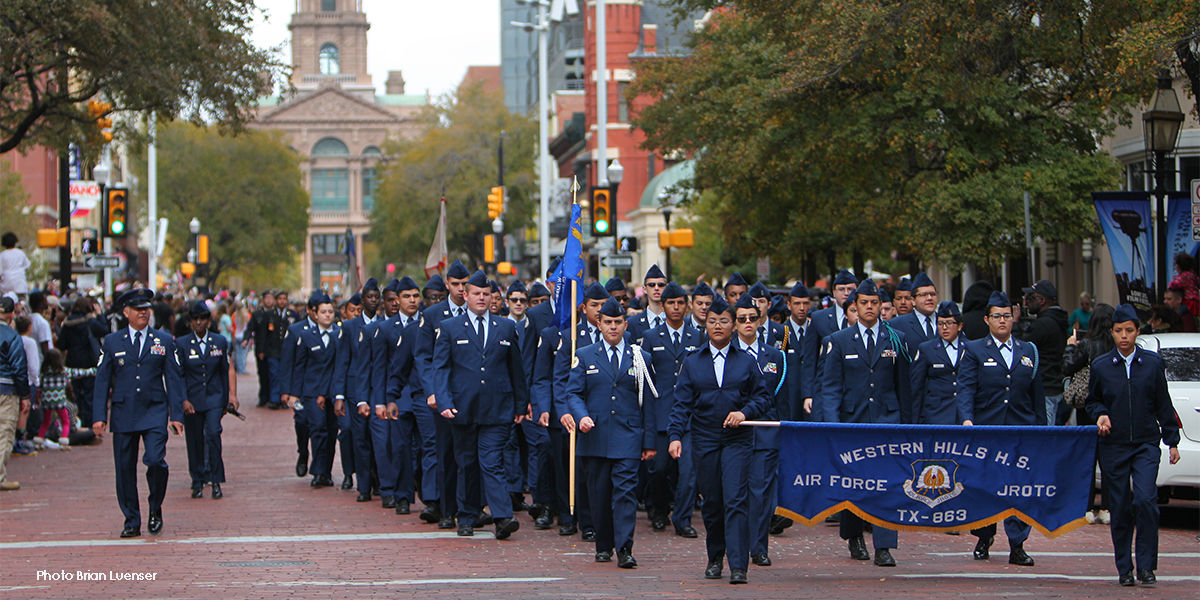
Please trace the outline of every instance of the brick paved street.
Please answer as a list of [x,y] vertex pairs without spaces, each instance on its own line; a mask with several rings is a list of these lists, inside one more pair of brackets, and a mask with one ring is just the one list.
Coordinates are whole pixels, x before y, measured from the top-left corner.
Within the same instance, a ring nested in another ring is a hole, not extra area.
[[[1177,503],[1165,510],[1158,584],[1154,590],[1117,588],[1107,527],[1093,524],[1052,541],[1034,534],[1026,546],[1038,563],[1033,569],[1007,566],[1006,542],[998,539],[991,562],[970,560],[974,537],[902,533],[896,556],[900,567],[889,570],[850,560],[834,526],[794,527],[772,542],[773,567],[751,569],[748,587],[703,580],[704,542],[652,532],[643,515],[634,542],[640,567],[630,572],[592,562],[592,545],[548,531],[535,531],[527,514],[521,517],[522,528],[509,541],[497,542],[487,529],[468,540],[418,521],[417,515],[399,516],[372,503],[356,504],[353,493],[334,488],[315,490],[294,475],[295,452],[290,413],[253,408],[255,377],[245,376],[238,383],[248,420],[224,419],[227,481],[223,500],[190,499],[183,438],[172,438],[167,446],[171,476],[161,535],[119,541],[121,519],[113,491],[110,440],[98,445],[11,459],[10,476],[22,483],[22,490],[0,494],[0,591],[5,598],[349,598],[392,597],[461,598],[717,598],[944,597],[951,596],[1066,598],[1129,597],[1200,598],[1200,545],[1196,538],[1197,503]],[[154,573],[155,581],[39,581],[38,571]],[[144,518],[146,487],[141,477]]]

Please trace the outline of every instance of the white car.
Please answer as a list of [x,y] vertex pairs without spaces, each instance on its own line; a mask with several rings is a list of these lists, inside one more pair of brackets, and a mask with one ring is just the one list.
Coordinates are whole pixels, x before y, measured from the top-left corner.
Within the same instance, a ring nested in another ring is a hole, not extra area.
[[1166,365],[1166,375],[1170,395],[1181,424],[1181,439],[1178,447],[1181,458],[1177,464],[1170,465],[1167,448],[1163,446],[1157,482],[1160,492],[1160,501],[1179,495],[1195,498],[1200,487],[1200,333],[1143,334],[1136,339],[1140,347],[1156,352],[1162,356]]

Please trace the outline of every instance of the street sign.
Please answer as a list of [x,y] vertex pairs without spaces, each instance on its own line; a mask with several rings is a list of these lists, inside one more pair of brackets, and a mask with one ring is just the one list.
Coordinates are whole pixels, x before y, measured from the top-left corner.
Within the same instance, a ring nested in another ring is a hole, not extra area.
[[111,255],[96,254],[84,257],[84,263],[88,268],[99,269],[118,269],[122,267],[123,257],[119,255]]
[[1200,241],[1200,179],[1195,179],[1190,182],[1192,237],[1193,241]]
[[632,268],[633,264],[633,259],[631,255],[609,255],[601,257],[601,262],[602,266],[612,268]]

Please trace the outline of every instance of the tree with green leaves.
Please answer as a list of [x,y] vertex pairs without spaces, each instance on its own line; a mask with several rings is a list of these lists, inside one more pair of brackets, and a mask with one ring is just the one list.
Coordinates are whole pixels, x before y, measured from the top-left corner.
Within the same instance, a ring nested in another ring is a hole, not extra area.
[[[0,133],[0,154],[32,143],[60,149],[74,142],[93,149],[100,142],[94,114],[89,114],[86,100],[101,99],[112,104],[111,112],[150,113],[164,121],[180,117],[199,123],[206,120],[238,129],[253,117],[253,101],[271,89],[271,76],[280,74],[284,67],[267,50],[257,49],[248,38],[258,10],[254,0],[6,0],[0,3]],[[125,134],[138,136],[136,129],[127,128]]]
[[[441,197],[447,198],[447,246],[451,254],[467,258],[470,265],[483,263],[483,236],[493,232],[486,199],[492,186],[497,185],[499,141],[504,134],[504,181],[507,192],[504,220],[506,232],[511,233],[529,224],[536,204],[535,164],[537,127],[529,118],[508,112],[499,93],[487,93],[479,83],[462,86],[457,93],[428,108],[422,115],[423,131],[413,138],[390,140],[384,153],[390,158],[383,170],[372,218],[371,238],[378,248],[377,261],[422,266],[431,246]],[[382,272],[381,265],[371,264],[370,272]]]
[[742,0],[732,4],[710,0],[679,0],[678,9],[715,8],[705,28],[695,35],[689,56],[640,60],[631,93],[656,99],[633,120],[647,135],[646,147],[665,153],[682,150],[697,156],[696,186],[711,192],[700,197],[722,224],[723,240],[749,256],[769,255],[775,269],[796,274],[798,258],[833,249],[882,256],[895,252],[951,265],[999,263],[1022,247],[1022,191],[1032,193],[1033,234],[1053,243],[1097,235],[1089,192],[1117,186],[1119,165],[1098,146],[1098,140],[1132,118],[1129,111],[1153,92],[1156,69],[1174,50],[1174,42],[1146,46],[1128,43],[1134,33],[1158,27],[1166,32],[1156,40],[1180,40],[1195,31],[1198,0],[1029,3],[930,0],[863,2],[848,0]]
[[[190,243],[189,220],[199,218],[202,233],[209,236],[209,276],[212,281],[230,271],[261,273],[263,269],[293,270],[296,255],[303,251],[308,220],[309,196],[303,187],[300,160],[278,132],[247,131],[235,136],[225,135],[214,128],[200,127],[187,123],[168,123],[157,127],[159,216],[168,218],[166,262],[182,262]],[[134,172],[144,172],[144,158],[140,156]],[[143,198],[142,190],[134,190]]]

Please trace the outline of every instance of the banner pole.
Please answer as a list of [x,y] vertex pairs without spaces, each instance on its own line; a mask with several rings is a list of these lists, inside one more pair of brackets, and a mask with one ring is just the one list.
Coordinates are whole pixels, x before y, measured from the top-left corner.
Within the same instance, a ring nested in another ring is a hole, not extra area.
[[[578,424],[569,433],[569,511],[573,517],[575,513],[576,473],[576,431]],[[577,288],[574,280],[567,279],[571,294],[571,322],[570,326],[571,354],[569,365],[573,368],[576,360],[577,340],[576,330],[578,317],[577,310]]]
[[739,427],[740,426],[765,427],[780,427],[782,422],[778,421],[754,421],[748,420],[740,423]]

